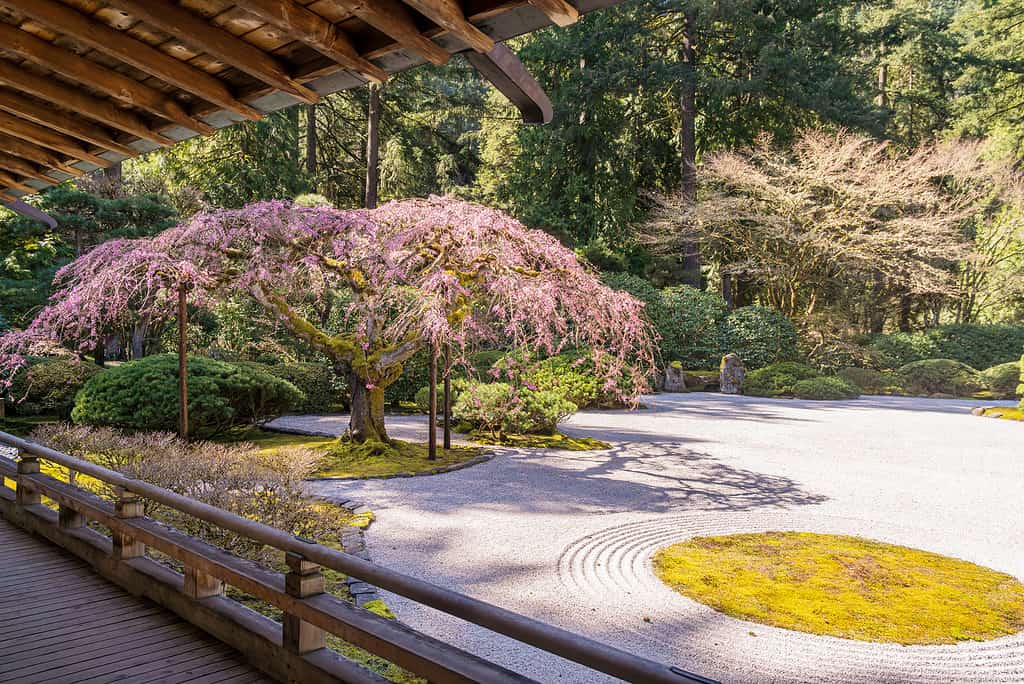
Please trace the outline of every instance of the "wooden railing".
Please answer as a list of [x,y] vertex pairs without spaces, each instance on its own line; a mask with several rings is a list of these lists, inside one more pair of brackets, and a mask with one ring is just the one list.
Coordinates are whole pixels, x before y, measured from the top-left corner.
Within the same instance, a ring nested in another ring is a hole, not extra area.
[[[520,683],[533,681],[491,662],[325,593],[321,568],[329,568],[598,671],[627,681],[655,684],[714,683],[708,679],[640,657],[559,628],[443,588],[337,550],[303,540],[285,532],[0,431],[0,443],[18,450],[17,462],[0,458],[0,476],[14,481],[16,488],[0,487],[0,515],[22,527],[47,538],[90,563],[102,575],[135,594],[146,596],[242,652],[252,664],[281,682],[325,682],[384,683],[383,677],[325,647],[325,634],[329,633],[438,684],[452,682]],[[287,574],[231,554],[143,515],[146,499],[285,553]],[[41,472],[40,459],[111,485],[114,492],[113,502]],[[224,595],[225,583],[283,611],[282,624],[247,608]],[[146,556],[147,546],[175,560],[184,571],[179,572]],[[108,536],[86,525],[93,520],[111,531]],[[42,503],[42,496],[56,503],[57,511]]]

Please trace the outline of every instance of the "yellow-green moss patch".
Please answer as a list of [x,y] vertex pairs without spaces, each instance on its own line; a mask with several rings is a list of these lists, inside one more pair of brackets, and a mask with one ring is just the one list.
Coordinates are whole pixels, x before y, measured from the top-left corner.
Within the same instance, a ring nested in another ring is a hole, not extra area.
[[345,440],[336,440],[319,448],[325,453],[315,474],[319,477],[365,478],[427,473],[465,463],[483,454],[484,450],[477,447],[454,446],[450,449],[438,448],[436,460],[427,460],[427,444],[393,440],[387,444],[374,442],[356,443]]
[[609,443],[596,439],[584,437],[573,437],[560,433],[552,435],[514,434],[491,435],[483,433],[474,433],[470,436],[473,441],[483,444],[490,444],[526,448],[547,448],[578,451],[606,450],[612,448]]
[[1024,421],[1024,409],[1020,408],[1006,407],[997,407],[995,408],[989,408],[985,410],[983,415],[986,417],[993,417],[1006,420]]
[[338,441],[336,437],[277,432],[256,427],[251,427],[243,429],[230,431],[214,440],[223,443],[251,443],[259,449],[267,452],[287,447],[299,447],[315,450]]
[[663,581],[678,592],[734,617],[804,632],[867,641],[909,644],[947,644],[969,640],[988,640],[1024,630],[1024,585],[1013,577],[965,561],[923,551],[855,537],[795,532],[769,532],[712,537],[699,537],[660,550],[654,558],[654,570]]

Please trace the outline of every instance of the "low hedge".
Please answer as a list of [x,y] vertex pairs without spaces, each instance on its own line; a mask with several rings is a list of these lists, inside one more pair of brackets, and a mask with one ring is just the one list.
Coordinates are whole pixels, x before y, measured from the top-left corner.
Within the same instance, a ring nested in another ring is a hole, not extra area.
[[951,359],[975,368],[988,368],[1017,360],[1024,346],[1024,326],[970,324],[941,325],[924,331],[909,333],[895,333],[876,336],[869,345],[891,359],[894,367],[900,367],[913,362],[928,359]]
[[453,407],[452,412],[460,432],[485,432],[492,435],[509,434],[555,434],[557,424],[576,411],[576,406],[553,392],[516,388],[506,383],[469,383],[459,396]]
[[820,377],[819,372],[808,366],[795,362],[782,362],[754,370],[747,374],[742,386],[743,394],[751,396],[774,397],[791,395],[795,384],[800,381]]
[[966,364],[952,359],[928,359],[907,364],[898,369],[896,373],[902,392],[911,395],[930,395],[937,394],[961,397],[970,396],[986,389],[986,384],[983,377],[978,371]]
[[[258,423],[288,412],[303,401],[303,395],[293,384],[254,367],[217,361],[203,357],[190,356],[188,360],[189,432],[194,437],[209,437],[235,426]],[[76,423],[111,426],[139,430],[176,430],[178,420],[178,359],[173,354],[146,357],[111,368],[90,378],[78,393],[71,416]]]
[[1016,397],[1020,391],[1022,376],[1022,363],[1016,361],[991,367],[982,372],[982,377],[988,388],[996,398],[1007,399]]
[[75,396],[87,381],[103,369],[95,364],[68,357],[30,359],[28,367],[23,369],[16,374],[8,391],[9,400],[13,413],[24,416],[33,415],[55,415],[65,419],[69,417],[74,406]]
[[872,394],[887,394],[894,390],[896,381],[894,377],[888,373],[867,368],[853,367],[848,367],[838,370],[837,377],[859,388],[863,393]]
[[331,366],[322,363],[304,362],[286,362],[271,364],[251,362],[236,362],[240,365],[248,365],[292,384],[302,393],[303,399],[291,408],[294,412],[308,414],[326,413],[347,410],[349,403],[346,379],[335,372]]
[[841,378],[832,376],[821,376],[798,381],[792,387],[792,395],[796,398],[810,400],[844,400],[855,399],[860,396],[860,391],[857,386]]
[[731,312],[722,323],[723,353],[733,352],[739,355],[748,369],[756,369],[798,358],[798,335],[794,324],[782,313],[773,309],[756,305],[738,308]]

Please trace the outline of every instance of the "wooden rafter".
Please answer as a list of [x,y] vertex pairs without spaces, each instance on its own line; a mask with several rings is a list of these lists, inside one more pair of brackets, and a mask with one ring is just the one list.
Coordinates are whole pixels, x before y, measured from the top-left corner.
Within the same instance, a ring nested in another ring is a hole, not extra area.
[[17,201],[14,196],[0,190],[0,201],[7,202],[13,202]]
[[58,111],[50,107],[32,101],[8,89],[0,88],[0,109],[40,125],[129,157],[137,155],[137,151],[114,140],[107,131],[94,124]]
[[462,9],[455,0],[406,0],[407,3],[439,26],[455,35],[477,52],[486,53],[494,47],[494,41],[466,19]]
[[387,80],[387,72],[369,61],[361,57],[349,37],[339,28],[319,15],[291,0],[236,0],[236,4],[252,14],[272,24],[290,37],[306,44],[344,67],[361,75],[369,80],[380,82]]
[[148,45],[89,16],[82,14],[68,6],[52,0],[2,0],[1,4],[16,8],[29,17],[72,38],[82,44],[106,54],[192,94],[251,120],[262,119],[262,112],[236,99],[223,82],[205,72]]
[[75,53],[56,46],[8,24],[0,23],[0,45],[34,63],[42,65],[71,80],[89,86],[119,100],[146,110],[198,132],[208,134],[216,129],[188,115],[177,102],[159,91],[117,72],[85,59]]
[[0,130],[40,146],[49,148],[83,161],[87,161],[101,167],[110,166],[112,162],[101,158],[89,152],[78,140],[9,114],[0,111]]
[[337,4],[396,41],[401,45],[410,48],[432,63],[439,65],[445,64],[450,58],[449,53],[424,35],[420,33],[408,8],[397,0],[336,0]]
[[46,175],[39,169],[27,161],[11,155],[0,153],[0,168],[13,173],[49,184],[56,184],[60,182]]
[[136,17],[217,58],[256,79],[290,94],[308,103],[317,103],[320,95],[292,78],[278,61],[255,46],[208,22],[201,17],[167,0],[107,0],[109,4],[130,13]]
[[565,0],[529,0],[529,3],[545,14],[555,24],[559,26],[567,26],[575,23],[579,20],[580,14],[577,8],[570,4]]
[[62,83],[33,74],[6,61],[0,59],[0,84],[6,85],[13,89],[30,94],[58,105],[94,120],[160,145],[171,145],[173,141],[152,129],[143,121],[131,113],[120,108],[105,100],[100,99],[82,91],[67,86]]
[[0,185],[4,185],[11,189],[16,189],[29,194],[36,192],[36,189],[20,182],[13,177],[2,171],[0,171]]
[[0,149],[7,153],[49,168],[54,168],[74,176],[82,176],[85,172],[71,166],[66,160],[47,149],[27,142],[21,139],[0,132]]

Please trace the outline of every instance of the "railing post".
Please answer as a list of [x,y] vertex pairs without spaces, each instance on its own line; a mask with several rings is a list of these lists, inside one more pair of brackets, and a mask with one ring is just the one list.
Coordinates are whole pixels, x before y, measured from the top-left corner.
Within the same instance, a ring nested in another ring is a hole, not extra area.
[[16,479],[17,486],[16,493],[16,506],[22,507],[41,503],[41,496],[40,492],[32,487],[28,482],[24,476],[36,474],[40,473],[40,466],[38,458],[32,455],[23,452],[19,452],[17,467],[18,476]]
[[[286,562],[290,570],[285,577],[285,590],[288,595],[297,598],[307,598],[324,592],[324,582],[319,565],[308,561],[298,553],[286,552]],[[292,653],[305,654],[325,647],[325,635],[322,629],[302,620],[286,611],[284,617],[282,634],[284,647]]]
[[223,582],[219,579],[213,576],[209,575],[194,567],[185,566],[184,571],[184,592],[186,596],[195,599],[202,599],[223,594]]
[[[115,516],[122,519],[144,517],[144,503],[137,495],[120,487],[115,487]],[[113,557],[118,560],[141,557],[145,555],[145,544],[126,534],[114,530],[113,535]]]
[[79,512],[61,503],[58,511],[59,517],[58,524],[61,529],[69,530],[73,529],[82,528],[85,524],[85,519]]

